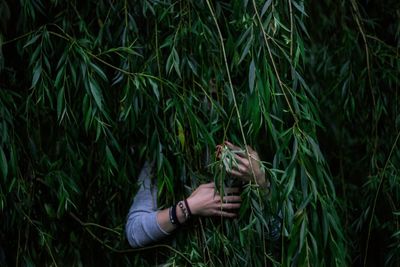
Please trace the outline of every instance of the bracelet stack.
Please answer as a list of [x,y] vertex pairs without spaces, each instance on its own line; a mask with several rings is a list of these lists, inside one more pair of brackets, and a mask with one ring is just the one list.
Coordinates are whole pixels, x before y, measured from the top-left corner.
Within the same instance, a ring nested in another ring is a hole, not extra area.
[[185,217],[185,222],[186,222],[191,218],[192,214],[187,201],[185,198],[183,201],[179,201],[176,205],[171,206],[169,209],[169,217],[171,224],[175,225],[180,226],[181,224],[178,219],[176,211],[178,205]]

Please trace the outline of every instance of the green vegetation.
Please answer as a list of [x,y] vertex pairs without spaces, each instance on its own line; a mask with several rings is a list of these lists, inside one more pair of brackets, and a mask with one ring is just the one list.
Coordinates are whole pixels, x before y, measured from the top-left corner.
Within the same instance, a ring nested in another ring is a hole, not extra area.
[[[0,0],[0,266],[142,266],[165,263],[172,266],[400,266],[400,135],[399,92],[400,4],[394,0],[379,2],[349,0],[305,2],[301,0],[189,1],[124,1]],[[228,182],[214,154],[216,146],[226,140],[256,148],[273,186],[269,195],[252,183],[243,187],[243,204],[237,220],[199,219],[176,235],[176,243],[169,242],[142,249],[130,249],[124,235],[125,218],[136,189],[136,178],[145,159],[156,161],[160,205],[168,207],[202,182],[215,180],[223,191],[223,180]],[[271,237],[271,225],[281,220],[281,234],[277,241]]]

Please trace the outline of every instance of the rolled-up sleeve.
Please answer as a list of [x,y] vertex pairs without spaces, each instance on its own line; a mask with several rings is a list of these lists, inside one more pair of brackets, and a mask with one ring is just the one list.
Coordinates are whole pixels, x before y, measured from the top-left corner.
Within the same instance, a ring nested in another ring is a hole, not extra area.
[[128,213],[126,227],[125,229],[127,238],[131,246],[135,248],[145,246],[160,240],[169,235],[169,233],[163,230],[157,222],[157,185],[152,185],[151,180],[152,164],[146,161],[141,171],[138,181],[139,185],[139,189],[135,197]]

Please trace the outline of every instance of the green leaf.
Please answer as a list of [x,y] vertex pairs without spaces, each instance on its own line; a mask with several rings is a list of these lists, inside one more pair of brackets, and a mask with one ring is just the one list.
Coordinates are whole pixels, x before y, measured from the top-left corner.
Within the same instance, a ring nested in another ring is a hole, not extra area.
[[106,156],[108,161],[115,170],[118,170],[118,165],[111,151],[107,145],[106,147]]
[[42,67],[40,63],[38,61],[33,70],[33,76],[31,86],[31,88],[33,88],[37,85],[37,81],[38,82],[42,72]]
[[272,0],[268,0],[266,1],[265,2],[265,3],[261,11],[260,16],[263,17],[263,16],[267,10],[270,6],[272,2]]
[[90,63],[90,65],[94,70],[100,77],[100,79],[101,77],[103,81],[108,81],[107,77],[104,72],[100,69],[100,67],[92,63]]
[[102,111],[103,109],[103,102],[101,92],[101,90],[98,85],[94,80],[90,79],[89,78],[89,83],[90,91],[93,97],[98,108]]
[[32,38],[30,38],[28,42],[27,41],[23,47],[24,49],[35,43],[41,35],[39,34],[34,35]]
[[64,105],[64,87],[63,87],[59,90],[57,98],[57,118],[60,122]]
[[3,148],[0,147],[0,166],[2,175],[5,181],[6,177],[7,179],[8,171],[8,165],[5,153],[4,154]]
[[56,218],[56,214],[54,210],[50,204],[46,203],[44,205],[47,215],[51,218]]
[[160,93],[158,89],[158,84],[152,79],[148,79],[149,82],[153,90],[154,95],[156,96],[158,102],[160,99]]
[[184,130],[181,123],[180,123],[178,119],[176,119],[176,121],[178,128],[178,139],[181,145],[182,150],[185,146],[185,135]]
[[253,59],[250,64],[249,69],[249,85],[250,93],[253,93],[255,82],[255,64],[254,59]]

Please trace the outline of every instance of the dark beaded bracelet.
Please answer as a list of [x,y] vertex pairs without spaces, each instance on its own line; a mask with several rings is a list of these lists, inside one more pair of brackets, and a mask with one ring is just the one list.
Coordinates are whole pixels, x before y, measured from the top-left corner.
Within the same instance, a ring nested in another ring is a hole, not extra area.
[[178,201],[178,205],[182,211],[185,217],[186,221],[190,219],[190,215],[186,207],[186,204],[183,203],[183,201],[180,201],[179,203]]
[[171,224],[175,225],[180,226],[180,223],[177,217],[176,212],[176,205],[174,205],[170,207],[169,212],[169,216]]

